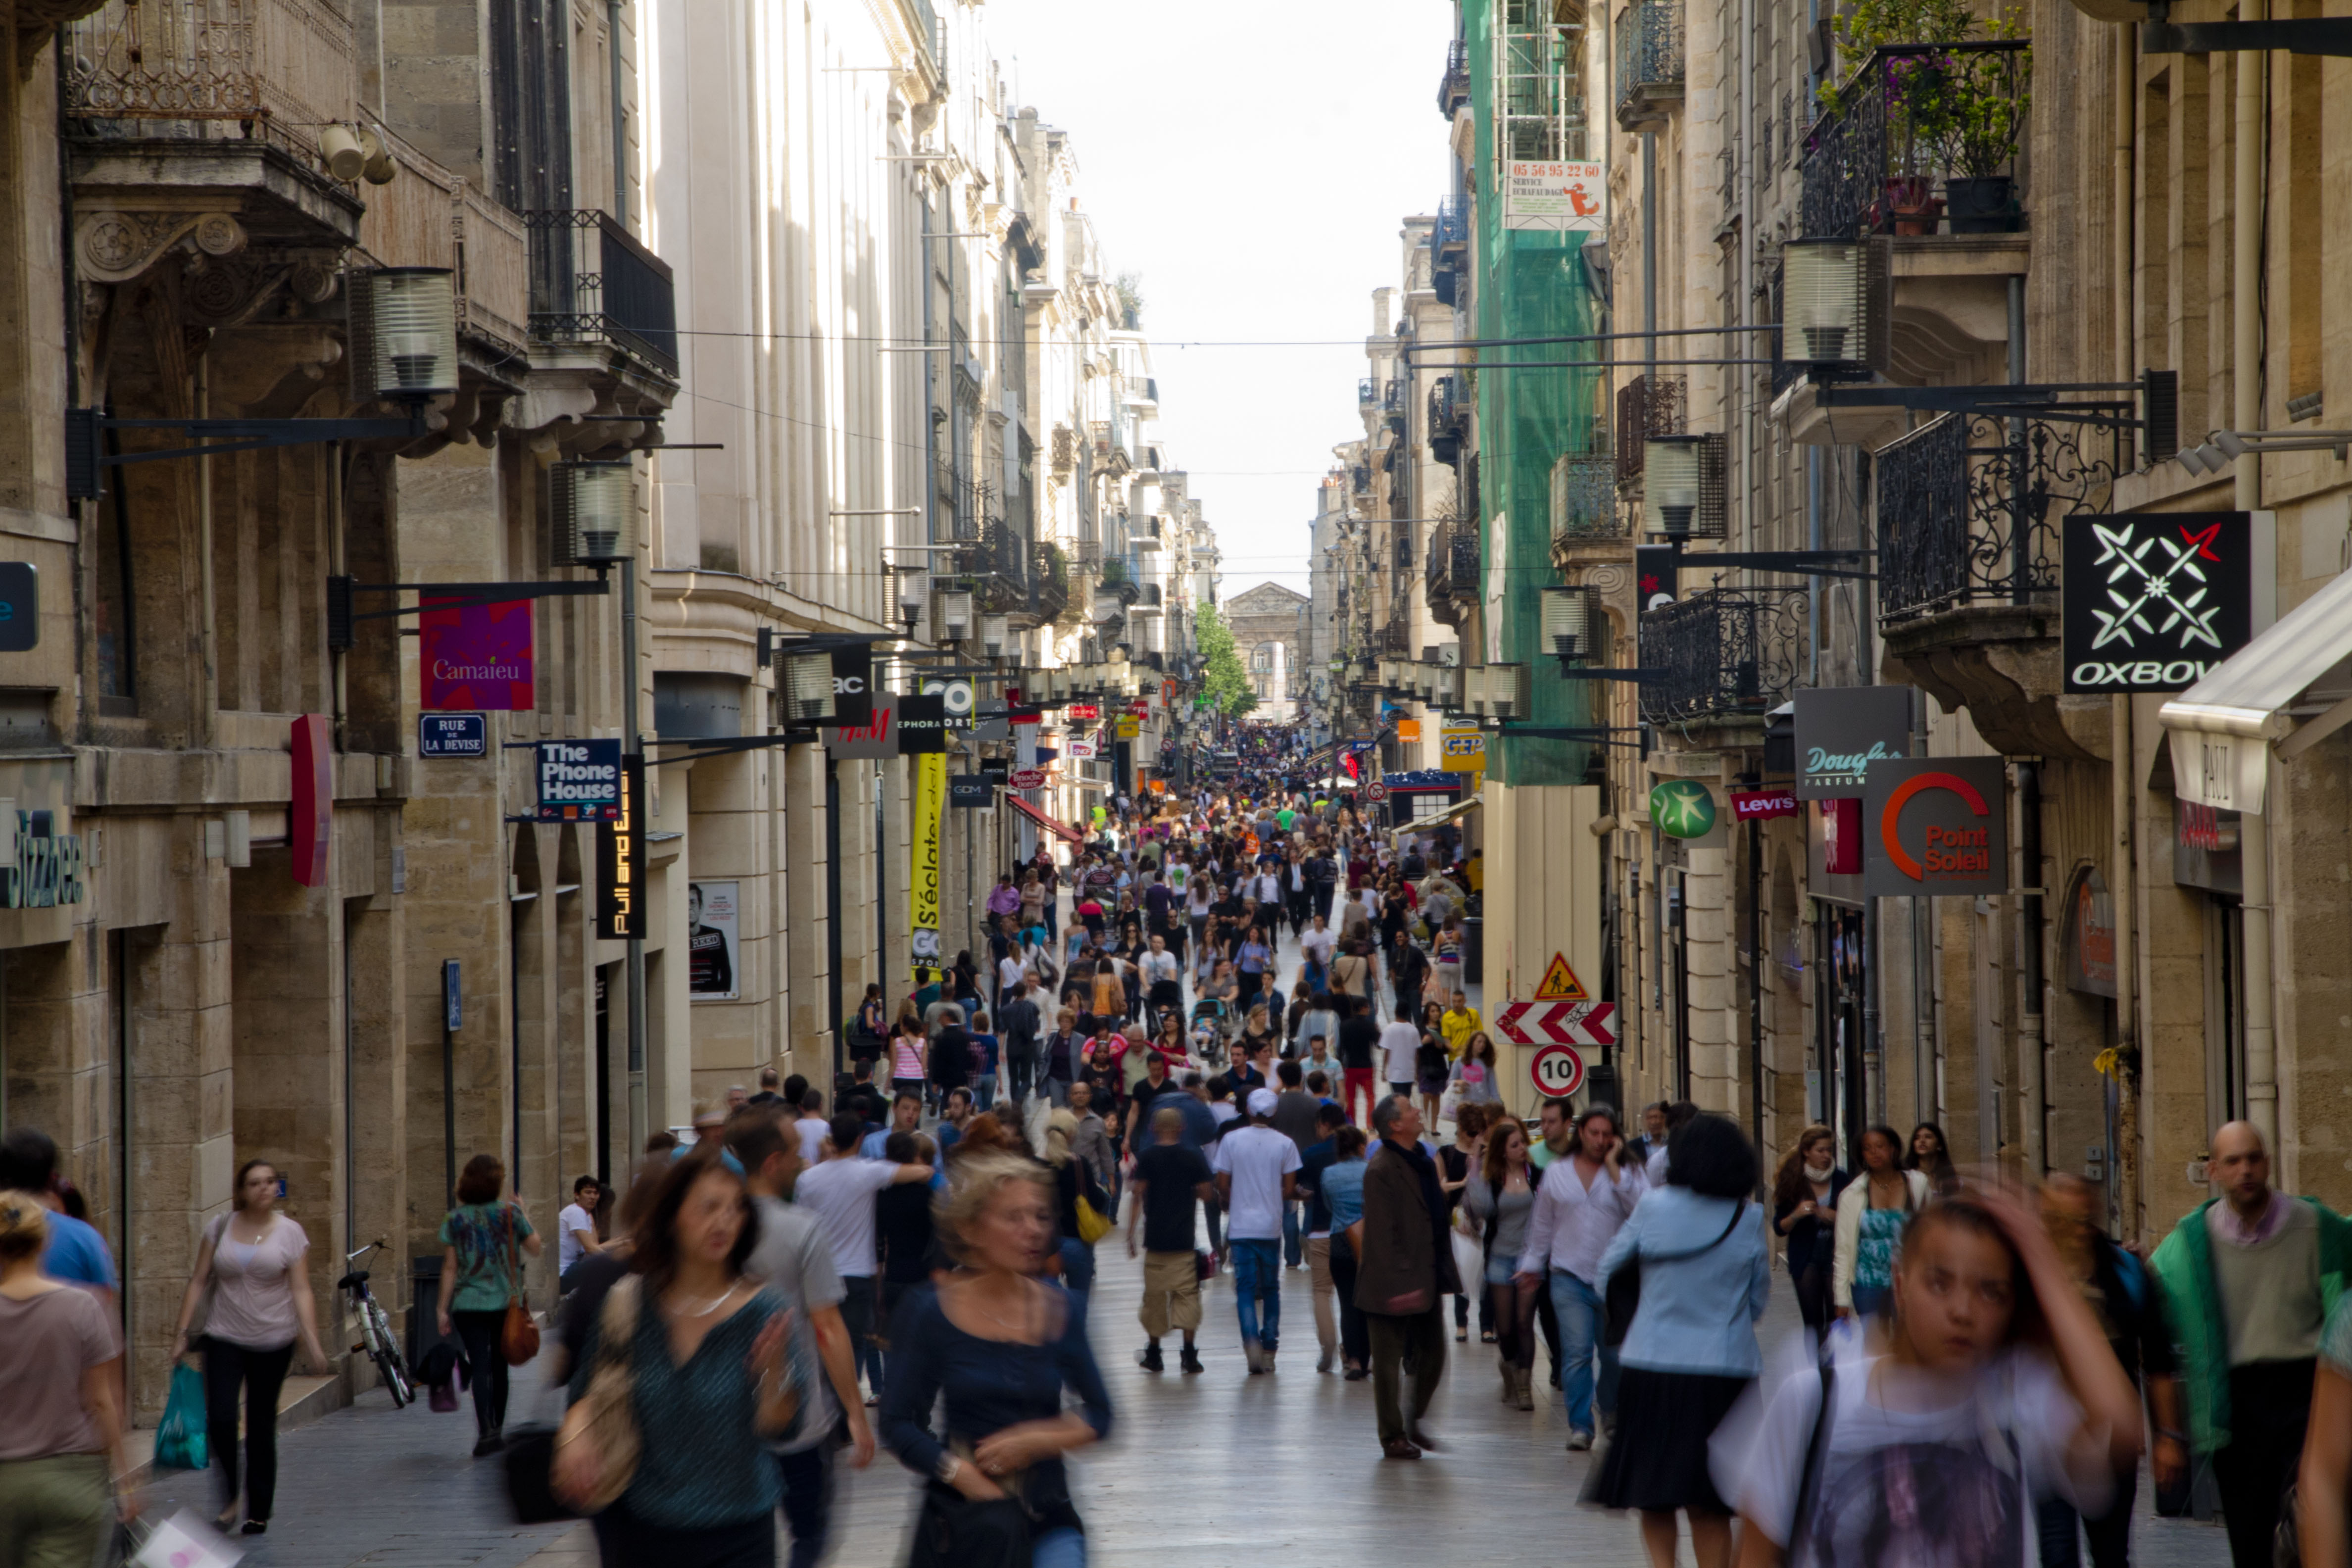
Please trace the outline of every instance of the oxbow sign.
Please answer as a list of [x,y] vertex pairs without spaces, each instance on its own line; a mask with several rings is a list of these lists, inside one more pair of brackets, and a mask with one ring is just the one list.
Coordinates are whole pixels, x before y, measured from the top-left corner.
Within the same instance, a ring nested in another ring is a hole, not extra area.
[[2063,540],[2063,689],[2070,695],[2181,691],[2197,682],[2253,636],[2255,585],[2274,573],[2267,542],[2273,525],[2270,512],[2122,514],[2066,518]]
[[1871,767],[1864,800],[1864,897],[1995,894],[2009,890],[2005,763],[1999,757],[1902,759],[1878,762]]

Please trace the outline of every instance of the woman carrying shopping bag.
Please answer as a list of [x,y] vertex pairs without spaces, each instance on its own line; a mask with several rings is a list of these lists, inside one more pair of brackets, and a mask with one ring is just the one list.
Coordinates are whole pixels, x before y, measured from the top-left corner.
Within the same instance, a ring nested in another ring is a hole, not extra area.
[[436,1321],[442,1334],[461,1336],[471,1370],[478,1428],[476,1458],[502,1449],[510,1364],[502,1343],[510,1310],[525,1293],[520,1255],[538,1256],[543,1248],[517,1194],[499,1201],[505,1180],[505,1166],[495,1155],[477,1154],[464,1167],[455,1194],[457,1202],[439,1229],[444,1247]]

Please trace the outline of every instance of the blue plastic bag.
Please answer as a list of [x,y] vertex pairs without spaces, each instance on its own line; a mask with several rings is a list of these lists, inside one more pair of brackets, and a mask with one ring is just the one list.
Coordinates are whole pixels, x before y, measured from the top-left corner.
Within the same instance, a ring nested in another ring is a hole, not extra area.
[[157,1430],[153,1461],[156,1468],[202,1471],[208,1467],[208,1458],[203,1376],[194,1366],[179,1362],[173,1368],[167,1403]]

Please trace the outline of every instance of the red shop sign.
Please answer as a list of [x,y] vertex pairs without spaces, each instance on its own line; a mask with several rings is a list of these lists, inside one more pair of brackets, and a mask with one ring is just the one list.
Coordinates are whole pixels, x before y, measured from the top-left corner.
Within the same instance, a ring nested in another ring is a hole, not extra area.
[[1765,820],[1798,815],[1799,805],[1792,788],[1736,791],[1728,792],[1736,821]]

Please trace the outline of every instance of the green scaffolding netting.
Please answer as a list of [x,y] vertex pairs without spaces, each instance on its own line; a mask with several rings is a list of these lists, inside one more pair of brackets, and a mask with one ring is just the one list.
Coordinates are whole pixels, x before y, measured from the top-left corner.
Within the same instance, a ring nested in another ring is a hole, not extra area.
[[[1581,156],[1580,133],[1559,129],[1580,119],[1580,104],[1560,102],[1576,79],[1570,38],[1551,24],[1551,0],[1472,0],[1465,17],[1476,134],[1475,332],[1481,339],[1553,337],[1601,331],[1605,310],[1593,293],[1579,256],[1587,234],[1507,228],[1498,171],[1500,158]],[[1478,500],[1485,646],[1465,651],[1465,659],[1524,663],[1531,674],[1532,723],[1580,726],[1606,721],[1597,683],[1563,680],[1541,637],[1542,588],[1559,580],[1551,563],[1554,465],[1564,456],[1598,453],[1606,372],[1571,369],[1483,370],[1475,374],[1479,435]],[[1596,748],[1584,742],[1496,737],[1488,745],[1490,776],[1515,786],[1586,783]],[[1604,345],[1552,343],[1480,349],[1482,366],[1606,357]],[[1497,147],[1498,120],[1507,121],[1510,146]]]

